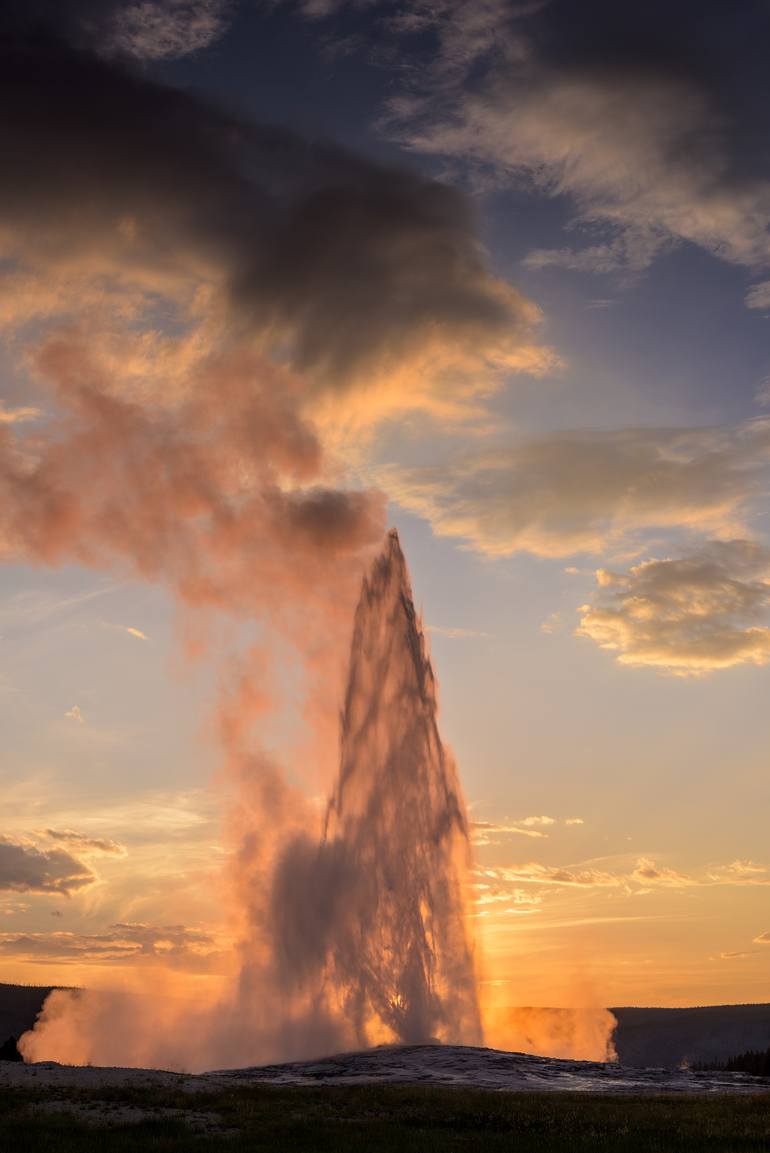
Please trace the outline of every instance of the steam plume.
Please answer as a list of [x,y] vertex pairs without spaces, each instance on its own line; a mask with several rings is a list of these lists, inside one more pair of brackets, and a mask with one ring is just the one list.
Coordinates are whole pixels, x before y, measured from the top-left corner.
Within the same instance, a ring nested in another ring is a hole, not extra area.
[[[413,603],[405,559],[394,531],[365,579],[355,619],[349,676],[342,720],[339,776],[322,826],[313,832],[303,800],[264,756],[245,755],[242,745],[247,718],[266,704],[246,681],[234,699],[232,714],[223,713],[222,739],[240,770],[239,811],[241,845],[235,859],[236,896],[243,906],[240,976],[229,1002],[204,1010],[178,1005],[177,1014],[164,996],[162,1031],[154,1004],[145,996],[135,1010],[127,1011],[124,995],[54,993],[34,1030],[22,1039],[26,1058],[102,1063],[190,1065],[191,1048],[196,1067],[294,1058],[384,1041],[418,1042],[432,1038],[473,1044],[482,1040],[472,949],[465,924],[465,878],[469,847],[466,813],[455,767],[438,734],[435,682]],[[119,1034],[109,1023],[116,1017],[122,1022]]]
[[424,1041],[430,1037],[475,1044],[481,1037],[473,961],[464,921],[464,878],[468,853],[468,831],[464,803],[454,763],[442,744],[437,726],[435,682],[414,608],[406,564],[396,533],[392,532],[363,585],[355,620],[349,677],[342,723],[340,773],[327,813],[322,843],[316,851],[297,841],[280,863],[273,895],[281,970],[286,981],[302,983],[308,976],[307,936],[314,938],[320,986],[354,1030],[359,1045],[378,1040]]

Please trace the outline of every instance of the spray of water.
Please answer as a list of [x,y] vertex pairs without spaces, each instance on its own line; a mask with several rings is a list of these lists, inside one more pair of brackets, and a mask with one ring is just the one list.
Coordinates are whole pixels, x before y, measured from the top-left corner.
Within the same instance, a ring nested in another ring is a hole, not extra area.
[[284,859],[275,891],[279,906],[277,938],[286,972],[307,978],[306,902],[296,898],[311,889],[312,907],[321,912],[314,922],[319,987],[352,1027],[359,1045],[387,1039],[414,1042],[432,1038],[477,1044],[481,1035],[472,950],[467,933],[465,882],[468,860],[467,820],[456,768],[438,733],[436,686],[413,601],[406,564],[396,533],[392,532],[363,585],[355,619],[348,684],[342,718],[340,772],[327,812],[322,841],[316,853],[291,853]]
[[[342,715],[339,776],[320,828],[308,826],[301,800],[266,758],[238,754],[238,725],[225,726],[240,769],[241,819],[233,872],[235,893],[243,906],[242,969],[231,998],[211,1008],[172,1003],[165,994],[160,1008],[146,994],[129,1010],[125,995],[53,993],[34,1031],[21,1041],[27,1059],[197,1067],[305,1057],[386,1041],[418,1042],[433,1038],[472,1045],[482,1040],[472,950],[467,928],[466,881],[469,848],[465,807],[454,764],[438,733],[436,685],[413,603],[406,562],[394,531],[365,579],[355,617],[348,682]],[[236,713],[242,719],[247,707],[239,697]]]

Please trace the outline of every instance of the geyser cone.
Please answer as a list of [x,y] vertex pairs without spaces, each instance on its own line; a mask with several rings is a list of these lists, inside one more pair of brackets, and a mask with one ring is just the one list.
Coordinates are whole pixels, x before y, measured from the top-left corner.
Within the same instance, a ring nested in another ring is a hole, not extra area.
[[381,1039],[382,1029],[405,1042],[431,1038],[476,1044],[481,1038],[473,959],[467,931],[465,889],[469,853],[465,807],[454,762],[442,744],[437,725],[436,684],[414,607],[405,559],[394,530],[364,583],[355,619],[348,684],[342,720],[340,776],[327,813],[325,850],[342,862],[350,883],[349,933],[331,941],[333,980],[362,1041]]

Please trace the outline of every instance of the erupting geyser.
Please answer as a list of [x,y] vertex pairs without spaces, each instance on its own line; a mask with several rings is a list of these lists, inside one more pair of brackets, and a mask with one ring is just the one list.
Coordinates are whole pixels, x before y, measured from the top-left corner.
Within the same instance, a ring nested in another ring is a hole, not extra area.
[[465,806],[454,763],[441,741],[437,725],[436,684],[413,603],[407,567],[395,530],[365,580],[355,619],[348,684],[342,720],[340,774],[327,814],[324,843],[328,851],[341,857],[352,883],[346,930],[330,938],[329,977],[343,993],[345,1008],[362,1040],[368,1040],[372,1021],[381,1023],[396,1037],[408,1043],[429,1038],[476,1043],[482,1039],[473,960],[466,928],[464,889],[469,850]]
[[342,715],[339,777],[320,829],[295,809],[303,804],[266,758],[246,757],[241,778],[241,843],[234,857],[237,899],[244,919],[240,977],[230,997],[209,1008],[158,995],[157,989],[137,999],[114,994],[53,992],[34,1030],[21,1040],[26,1059],[53,1059],[73,1063],[211,1067],[312,1057],[388,1041],[419,1042],[431,1039],[477,1045],[482,1038],[473,955],[466,915],[466,883],[469,851],[466,812],[455,766],[438,733],[435,682],[413,603],[406,563],[394,531],[364,581],[355,617],[348,682]]
[[342,716],[340,769],[319,845],[298,837],[287,847],[278,866],[273,891],[274,945],[282,986],[341,1028],[340,1039],[360,1046],[390,1040],[417,1042],[431,1038],[473,1044],[482,1040],[473,957],[467,930],[465,890],[469,848],[465,807],[453,760],[442,744],[437,727],[436,686],[413,602],[406,564],[396,533],[392,532],[364,582],[355,617],[348,682]]

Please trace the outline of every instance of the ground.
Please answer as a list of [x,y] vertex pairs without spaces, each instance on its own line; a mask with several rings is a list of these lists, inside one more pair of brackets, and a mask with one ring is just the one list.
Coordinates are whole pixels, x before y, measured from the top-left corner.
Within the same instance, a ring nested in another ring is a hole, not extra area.
[[0,1089],[0,1145],[17,1153],[139,1153],[232,1150],[343,1153],[348,1150],[365,1150],[369,1153],[464,1150],[571,1153],[610,1150],[620,1153],[770,1153],[770,1096],[766,1094],[723,1095],[615,1096],[562,1093],[513,1093],[428,1086],[376,1085],[305,1087],[249,1086],[191,1092],[171,1087],[95,1085],[86,1090],[68,1085]]

